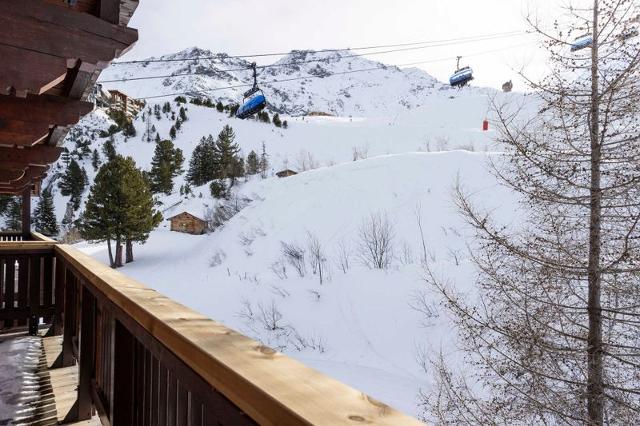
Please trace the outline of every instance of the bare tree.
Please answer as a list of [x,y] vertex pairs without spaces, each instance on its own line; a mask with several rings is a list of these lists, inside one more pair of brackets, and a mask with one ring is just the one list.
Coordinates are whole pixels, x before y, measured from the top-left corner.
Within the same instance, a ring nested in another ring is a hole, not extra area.
[[304,277],[306,275],[305,250],[301,247],[295,243],[288,243],[281,241],[281,251],[284,258],[290,265],[294,267],[300,277]]
[[325,255],[324,250],[319,240],[316,235],[310,232],[307,232],[309,259],[312,269],[313,275],[317,274],[321,285],[323,284],[325,277],[327,260]]
[[381,269],[385,269],[389,267],[393,259],[394,248],[393,241],[395,236],[393,226],[386,213],[371,214],[362,224],[359,231],[360,240],[359,245],[359,256],[362,262],[370,268]]
[[351,257],[351,249],[343,239],[338,243],[337,247],[336,260],[341,270],[346,274],[350,267]]
[[[475,379],[492,393],[487,397],[474,395],[472,382],[456,377],[442,359],[437,365],[439,389],[426,399],[430,414],[442,422],[485,424],[640,424],[640,230],[640,134],[640,45],[637,36],[638,5],[630,0],[593,1],[591,9],[570,8],[567,13],[576,23],[573,28],[555,29],[555,35],[534,26],[549,39],[545,42],[550,53],[552,72],[539,83],[531,82],[543,105],[537,115],[524,119],[520,111],[496,105],[500,142],[506,147],[507,155],[494,158],[493,169],[500,180],[522,195],[523,222],[511,228],[496,223],[490,214],[477,207],[459,185],[456,189],[456,202],[467,221],[476,229],[481,250],[470,253],[481,273],[478,285],[480,298],[474,304],[427,268],[427,280],[443,295],[459,327],[462,342],[478,369]],[[576,35],[589,32],[588,48],[570,48]]]

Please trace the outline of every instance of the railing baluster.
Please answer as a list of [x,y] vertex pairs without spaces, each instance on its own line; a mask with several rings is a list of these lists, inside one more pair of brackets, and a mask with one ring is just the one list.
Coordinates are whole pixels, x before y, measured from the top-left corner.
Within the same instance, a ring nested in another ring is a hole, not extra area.
[[95,346],[96,302],[95,298],[91,292],[86,286],[82,286],[81,317],[81,322],[79,354],[79,378],[77,402],[77,417],[73,420],[87,420],[91,418],[92,414],[92,391],[91,393],[93,375],[95,363]]
[[129,426],[134,425],[135,414],[134,410],[136,397],[134,385],[135,385],[135,356],[136,342],[134,338],[131,334],[120,322],[116,320],[115,325],[113,360],[113,385],[114,389],[113,396],[113,401],[111,405],[111,412],[112,426]]
[[[67,269],[65,274],[64,291],[64,311],[63,318],[64,322],[63,337],[62,360],[62,366],[65,367],[71,366],[75,363],[73,347],[73,342],[75,327],[76,310],[75,279],[71,271]],[[61,267],[65,267],[64,263],[61,262]]]
[[65,295],[66,269],[63,262],[59,258],[55,258],[55,291],[54,295],[55,311],[52,328],[52,335],[58,336],[63,334],[63,314],[65,299]]
[[[5,284],[5,309],[10,310],[14,309],[15,305],[15,264],[16,260],[13,256],[6,257]],[[5,328],[10,328],[14,326],[14,320],[10,319],[5,319]]]
[[41,258],[40,255],[29,257],[29,262],[24,264],[28,264],[30,268],[22,268],[22,264],[20,264],[19,278],[19,282],[22,283],[22,276],[28,276],[29,304],[30,311],[29,318],[29,335],[37,335],[39,322],[38,312],[40,304],[41,263]]
[[177,393],[177,416],[176,426],[187,426],[189,417],[189,392],[182,383],[178,382]]
[[[29,305],[29,257],[25,256],[20,256],[16,259],[18,267],[14,270],[16,274],[14,278],[17,282],[17,289],[14,290],[15,304],[19,309],[26,309]],[[17,326],[23,326],[27,324],[27,318],[22,312],[21,318],[17,320]]]
[[[53,294],[54,292],[54,267],[53,256],[47,253],[43,258],[42,286],[41,289],[42,295],[41,306],[48,310],[46,312],[51,312],[50,310],[54,304]],[[53,315],[50,313],[43,316],[45,324],[52,324]]]

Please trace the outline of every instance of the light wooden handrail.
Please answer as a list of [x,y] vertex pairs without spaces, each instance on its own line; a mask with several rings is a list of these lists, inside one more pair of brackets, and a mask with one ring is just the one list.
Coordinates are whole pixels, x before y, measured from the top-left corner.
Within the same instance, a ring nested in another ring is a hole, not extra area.
[[109,299],[208,383],[260,424],[281,426],[307,424],[320,425],[356,425],[360,424],[398,426],[423,424],[417,420],[403,414],[344,384],[302,364],[222,325],[168,298],[68,245],[59,244],[54,246],[55,253],[80,274],[82,278]]
[[31,234],[32,239],[35,241],[41,241],[46,242],[57,243],[57,241],[46,236],[38,232],[32,231]]

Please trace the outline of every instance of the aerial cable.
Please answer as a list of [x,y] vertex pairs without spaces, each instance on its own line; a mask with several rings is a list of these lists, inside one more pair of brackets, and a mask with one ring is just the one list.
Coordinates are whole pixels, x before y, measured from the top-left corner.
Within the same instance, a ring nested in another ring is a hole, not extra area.
[[[312,51],[315,53],[337,52],[351,50],[351,51],[368,50],[383,48],[392,48],[442,43],[455,42],[490,37],[502,36],[506,37],[532,33],[530,31],[516,30],[512,31],[455,38],[425,41],[405,43],[380,45],[352,47],[333,49],[323,49]],[[123,65],[127,64],[173,62],[182,62],[214,59],[218,59],[219,55],[213,56],[206,56],[190,58],[155,59],[124,61],[114,62],[110,65]],[[256,54],[240,55],[225,55],[224,58],[235,59],[252,58],[278,56],[285,56],[291,53],[291,51],[287,52],[277,52]]]
[[[383,70],[389,67],[404,67],[430,63],[448,61],[457,57],[453,57],[441,58],[422,61],[395,65],[373,67],[369,68],[352,70],[334,73],[328,76],[322,76],[312,75],[276,80],[262,82],[262,85],[269,85],[309,79],[329,78],[333,76],[350,74],[362,72],[367,72],[379,70]],[[202,95],[211,92],[240,88],[252,87],[254,83],[244,83],[240,84],[195,91],[179,92],[135,98],[141,100],[155,99],[167,97]],[[529,42],[510,46],[499,49],[494,49],[467,55],[465,56],[477,56],[520,47],[533,43]]]
[[[339,59],[344,59],[367,56],[417,50],[421,50],[430,48],[448,46],[454,44],[463,44],[475,42],[491,40],[499,38],[503,38],[503,36],[498,36],[494,37],[464,41],[459,43],[446,43],[434,45],[422,46],[405,48],[348,55],[343,56]],[[102,80],[97,83],[108,83],[134,81],[158,79],[189,76],[194,75],[209,75],[205,72],[189,72],[187,73],[178,73],[167,75],[124,78],[118,79]],[[300,61],[296,61],[279,64],[272,64],[259,66],[256,68],[263,69],[296,66],[298,65],[319,62],[324,62],[328,58],[315,59]],[[227,69],[220,69],[221,72],[236,72],[248,70],[248,66],[243,68]]]

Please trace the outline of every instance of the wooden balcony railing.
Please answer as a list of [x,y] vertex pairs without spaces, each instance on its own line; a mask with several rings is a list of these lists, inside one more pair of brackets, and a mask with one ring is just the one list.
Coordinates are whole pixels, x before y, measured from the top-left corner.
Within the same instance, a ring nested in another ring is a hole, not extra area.
[[0,243],[0,298],[0,328],[28,326],[33,333],[40,322],[51,323],[51,333],[63,335],[62,367],[79,363],[79,380],[74,420],[89,419],[95,409],[104,425],[281,425],[412,425],[421,423],[351,388],[189,309],[112,269],[71,247],[34,235],[32,241]]

